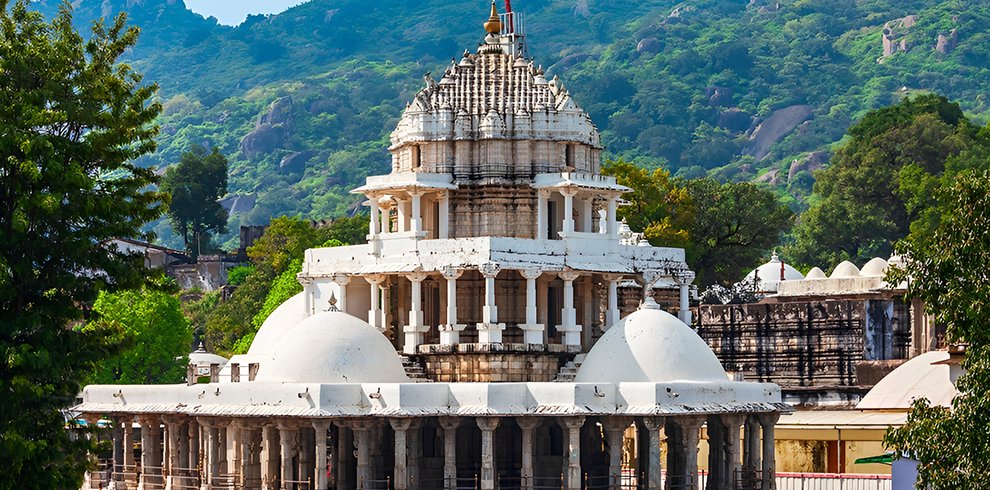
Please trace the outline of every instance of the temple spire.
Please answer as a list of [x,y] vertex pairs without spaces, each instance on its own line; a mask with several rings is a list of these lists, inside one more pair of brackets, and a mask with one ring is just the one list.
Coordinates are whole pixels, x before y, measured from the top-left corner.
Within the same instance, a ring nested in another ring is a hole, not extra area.
[[501,31],[502,26],[497,9],[496,5],[495,0],[492,0],[491,5],[491,11],[490,18],[485,22],[484,27],[486,31],[490,34],[494,35],[498,35]]

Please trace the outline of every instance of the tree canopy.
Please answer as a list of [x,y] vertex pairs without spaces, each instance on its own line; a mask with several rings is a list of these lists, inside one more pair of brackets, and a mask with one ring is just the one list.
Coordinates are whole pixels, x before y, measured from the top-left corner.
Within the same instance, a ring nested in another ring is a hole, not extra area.
[[228,214],[218,200],[227,193],[228,168],[227,159],[215,148],[208,152],[203,146],[194,145],[190,150],[182,154],[179,163],[168,167],[162,180],[162,190],[171,195],[171,204],[168,211],[169,217],[175,231],[182,236],[185,247],[196,255],[200,254],[204,239],[209,244],[210,232],[222,233],[226,231]]
[[142,280],[140,257],[127,256],[111,244],[114,237],[138,237],[143,226],[162,215],[161,194],[147,189],[157,182],[153,170],[134,165],[133,160],[154,150],[158,129],[153,123],[161,107],[152,101],[157,87],[142,84],[142,77],[117,59],[136,42],[138,30],[126,27],[124,17],[93,25],[91,38],[85,40],[74,30],[68,4],[50,24],[30,11],[26,0],[10,3],[0,0],[0,141],[0,353],[0,390],[4,402],[0,420],[0,488],[79,488],[90,442],[84,437],[70,439],[61,411],[73,403],[81,382],[96,365],[117,350],[102,329],[73,329],[70,325],[83,319],[83,306],[95,301],[98,291],[137,286]]

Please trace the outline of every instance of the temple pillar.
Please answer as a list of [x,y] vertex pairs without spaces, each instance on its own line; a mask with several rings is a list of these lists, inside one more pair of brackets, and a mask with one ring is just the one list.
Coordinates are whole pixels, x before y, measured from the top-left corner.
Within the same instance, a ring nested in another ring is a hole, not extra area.
[[457,280],[464,272],[454,267],[448,266],[442,270],[442,274],[446,282],[447,300],[446,319],[446,324],[440,326],[440,345],[451,346],[459,344],[459,333],[465,329],[466,325],[458,323],[457,314]]
[[423,325],[422,294],[422,282],[429,276],[424,271],[405,275],[411,281],[411,296],[409,316],[409,323],[402,328],[405,334],[405,342],[403,348],[403,352],[407,354],[416,354],[419,345],[422,343],[423,335],[429,328]]
[[450,199],[448,192],[442,192],[438,194],[438,222],[439,228],[437,231],[437,238],[442,239],[446,239],[450,238],[449,233],[449,221]]
[[725,436],[726,449],[725,452],[725,474],[724,485],[728,488],[735,488],[735,483],[739,476],[741,470],[740,453],[741,446],[740,427],[745,422],[745,417],[741,415],[726,415],[721,417],[723,425],[726,431]]
[[362,490],[366,489],[369,483],[372,478],[370,460],[370,435],[373,422],[366,420],[353,421],[352,429],[355,437],[357,461],[356,488]]
[[679,304],[678,319],[690,326],[692,322],[692,314],[690,310],[689,296],[690,286],[695,278],[695,274],[690,271],[685,271],[674,276],[675,281],[679,287]]
[[155,465],[154,453],[156,444],[155,443],[153,425],[158,423],[150,417],[145,417],[138,419],[141,426],[141,461],[140,476],[138,484],[138,490],[148,490],[155,483],[152,469]]
[[573,235],[575,230],[574,213],[574,197],[576,194],[576,190],[567,188],[559,190],[564,198],[563,229],[562,235],[566,237]]
[[380,232],[381,223],[380,208],[376,198],[371,198],[365,203],[369,205],[370,213],[370,219],[368,241],[377,240]]
[[582,207],[581,210],[581,216],[582,220],[581,227],[582,227],[581,231],[587,233],[593,233],[593,221],[594,199],[593,195],[589,195],[586,199],[581,200]]
[[606,432],[606,442],[608,446],[609,460],[609,486],[610,490],[620,490],[622,481],[622,452],[624,433],[627,428],[632,424],[632,419],[623,417],[606,417],[603,424]]
[[125,477],[124,477],[128,487],[137,485],[134,455],[133,425],[134,421],[131,417],[122,417],[123,433],[123,461]]
[[535,475],[533,461],[534,445],[533,440],[534,430],[539,426],[541,422],[540,418],[534,417],[517,417],[516,422],[521,429],[521,444],[522,448],[521,461],[521,488],[524,490],[532,490],[534,486],[534,479]]
[[397,219],[398,232],[402,233],[408,231],[407,222],[408,218],[408,214],[406,201],[396,198],[395,199],[396,203]]
[[281,463],[281,485],[278,487],[282,490],[292,490],[296,488],[294,483],[290,483],[296,479],[294,475],[293,458],[296,454],[296,439],[298,435],[296,429],[286,423],[280,422],[278,427]]
[[251,476],[253,459],[252,454],[252,446],[253,432],[251,425],[248,421],[241,421],[238,425],[238,441],[239,448],[237,449],[238,457],[238,473],[240,477],[240,481],[243,488],[247,488],[247,482]]
[[112,484],[112,488],[117,489],[125,488],[121,479],[119,473],[122,472],[124,447],[123,434],[124,434],[122,417],[118,416],[111,417],[113,425],[112,439],[113,447],[112,466],[109,472]]
[[501,269],[501,264],[493,262],[489,262],[479,266],[479,270],[485,279],[485,302],[483,308],[483,320],[481,324],[477,325],[479,336],[479,343],[486,344],[496,344],[502,342],[502,333],[505,328],[505,323],[498,323],[498,310],[496,304],[496,300],[495,279]]
[[680,437],[675,440],[668,439],[668,451],[675,451],[677,459],[683,463],[682,475],[668,467],[668,472],[666,488],[676,488],[688,490],[698,490],[699,485],[698,470],[698,447],[700,440],[700,429],[704,422],[704,418],[699,416],[674,417],[671,422],[676,427]]
[[389,419],[389,422],[394,432],[394,475],[393,488],[396,490],[409,490],[407,443],[407,432],[411,424],[411,419],[406,418],[404,419]]
[[709,451],[708,457],[709,475],[705,489],[710,490],[721,490],[725,484],[726,465],[727,459],[725,456],[726,450],[726,429],[720,416],[716,415],[709,415],[706,423]]
[[382,313],[381,300],[381,286],[385,279],[383,275],[371,275],[369,276],[364,276],[365,280],[370,284],[370,292],[371,296],[370,309],[368,315],[368,323],[380,331],[384,331],[384,318]]
[[607,198],[606,219],[606,233],[610,236],[618,236],[617,206],[618,197],[613,196]]
[[456,417],[447,417],[443,416],[438,419],[439,424],[443,430],[444,434],[444,457],[443,474],[444,484],[443,486],[445,490],[456,490],[457,469],[456,466],[456,436],[457,428],[460,424],[461,420]]
[[581,442],[581,429],[585,421],[585,417],[582,416],[578,417],[564,417],[560,420],[567,430],[567,453],[566,457],[567,471],[565,477],[565,488],[569,490],[581,490],[582,486],[581,457],[580,458]]
[[219,474],[219,448],[217,442],[216,429],[212,421],[207,419],[202,419],[199,423],[203,435],[202,440],[204,444],[205,460],[205,467],[203,468],[202,483],[201,490],[212,490],[212,485]]
[[421,439],[422,419],[410,419],[411,423],[407,435],[407,472],[409,488],[416,489],[420,487],[420,463],[422,456],[422,443]]
[[327,471],[327,435],[330,424],[329,420],[322,419],[312,420],[315,436],[315,444],[314,481],[316,490],[328,490]]
[[[201,472],[201,453],[200,448],[201,444],[201,429],[196,419],[191,418],[187,420],[187,443],[188,447],[187,452],[188,456],[185,463],[187,469]],[[192,485],[191,481],[199,479],[200,474],[193,474],[193,478],[190,478],[186,485]]]
[[664,419],[661,417],[643,417],[643,424],[648,434],[648,444],[649,450],[648,457],[647,480],[647,486],[648,490],[660,490],[662,486],[661,447],[661,442],[659,430],[664,426]]
[[752,415],[746,418],[744,440],[745,448],[743,456],[743,471],[748,480],[754,480],[761,467],[760,423],[756,416]]
[[544,344],[545,332],[544,324],[538,324],[537,313],[537,289],[536,280],[542,275],[542,271],[535,269],[520,270],[522,277],[526,279],[526,323],[520,326],[524,333],[524,343],[529,344]]
[[762,461],[761,490],[776,490],[775,465],[775,450],[774,437],[775,425],[780,417],[778,413],[759,415],[759,421],[762,428],[762,442],[763,450]]
[[496,483],[496,475],[494,445],[494,432],[501,420],[495,417],[478,417],[477,423],[482,432],[480,490],[494,490]]
[[423,193],[421,190],[414,189],[409,192],[411,198],[412,208],[412,212],[410,218],[410,227],[412,232],[418,236],[422,229],[422,213],[421,204]]
[[548,224],[547,221],[547,211],[548,191],[541,189],[536,190],[537,200],[537,227],[535,235],[536,239],[541,240],[547,240],[547,235]]
[[342,312],[347,312],[347,286],[351,281],[351,277],[343,274],[337,274],[333,276],[333,282],[339,286],[339,293],[336,298],[337,300],[336,307]]
[[557,274],[563,282],[563,307],[561,311],[561,317],[562,323],[557,329],[563,333],[563,344],[570,346],[581,346],[581,326],[576,324],[576,310],[574,306],[575,302],[574,281],[581,276],[577,271],[564,271]]
[[166,460],[167,464],[163,471],[165,478],[165,486],[166,490],[170,490],[179,483],[177,474],[180,467],[180,424],[178,419],[174,417],[165,417],[164,421],[166,425],[166,431],[167,443],[166,452],[167,456]]
[[607,300],[607,308],[605,314],[605,326],[602,330],[607,330],[620,321],[620,312],[618,306],[618,286],[623,277],[623,274],[603,274],[602,277],[608,283]]
[[279,466],[278,451],[278,442],[279,436],[277,427],[270,425],[262,426],[262,445],[261,468],[261,477],[263,488],[268,489],[273,489],[277,488],[276,484]]

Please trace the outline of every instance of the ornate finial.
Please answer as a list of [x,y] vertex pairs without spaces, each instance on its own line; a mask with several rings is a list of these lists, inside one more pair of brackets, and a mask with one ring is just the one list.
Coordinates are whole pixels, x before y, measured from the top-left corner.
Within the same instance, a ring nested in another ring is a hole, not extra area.
[[197,350],[194,352],[199,353],[206,353],[204,343],[201,341],[200,340]]
[[337,300],[334,293],[332,291],[329,300],[329,307],[327,311],[330,312],[337,312],[341,311],[337,308],[336,303],[337,305]]
[[502,26],[499,17],[495,2],[496,1],[492,0],[491,9],[491,14],[489,19],[484,25],[485,30],[490,34],[494,35],[498,35],[501,31]]

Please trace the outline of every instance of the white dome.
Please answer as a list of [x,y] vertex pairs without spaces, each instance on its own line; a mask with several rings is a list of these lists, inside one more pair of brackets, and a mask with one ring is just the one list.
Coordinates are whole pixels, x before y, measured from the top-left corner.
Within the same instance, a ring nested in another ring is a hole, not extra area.
[[271,354],[274,346],[288,331],[307,318],[307,313],[305,309],[305,294],[300,292],[287,300],[277,307],[261,325],[248,351],[249,355],[255,356]]
[[903,364],[882,379],[865,395],[856,408],[861,409],[909,409],[914,399],[927,398],[933,406],[949,407],[956,394],[955,381],[961,371],[958,367],[944,364],[932,364],[947,360],[951,357],[947,351],[931,351],[916,357]]
[[826,279],[827,277],[823,271],[819,267],[815,267],[810,270],[805,279]]
[[660,309],[654,301],[648,301],[639,309],[609,328],[588,353],[576,376],[575,382],[650,382],[695,381],[726,382],[728,378],[718,359],[709,347],[692,329],[672,315]]
[[400,357],[387,339],[377,330],[361,319],[339,311],[329,311],[313,315],[297,325],[275,345],[271,361],[261,366],[257,380],[262,381],[272,381],[310,383],[364,383],[371,382],[394,383],[408,382]]
[[887,261],[878,257],[871,260],[864,265],[860,273],[863,276],[879,276],[881,277],[885,275],[888,265]]
[[855,265],[848,261],[844,261],[837,265],[830,276],[830,278],[851,278],[860,277],[860,271]]
[[774,252],[770,261],[758,267],[745,276],[744,281],[752,284],[758,276],[759,282],[757,289],[761,291],[777,291],[782,275],[784,280],[801,280],[806,277],[799,271],[793,267],[781,261],[778,255]]

